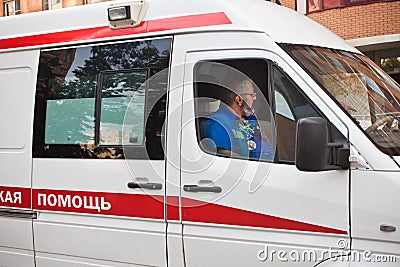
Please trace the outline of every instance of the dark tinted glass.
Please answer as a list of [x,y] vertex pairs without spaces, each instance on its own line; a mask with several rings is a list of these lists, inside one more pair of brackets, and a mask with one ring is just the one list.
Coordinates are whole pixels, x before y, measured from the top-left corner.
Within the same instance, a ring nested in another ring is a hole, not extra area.
[[35,110],[34,139],[34,157],[101,158],[138,158],[163,159],[162,138],[162,128],[164,124],[166,111],[166,102],[171,44],[170,38],[152,40],[58,49],[42,51],[40,58]]

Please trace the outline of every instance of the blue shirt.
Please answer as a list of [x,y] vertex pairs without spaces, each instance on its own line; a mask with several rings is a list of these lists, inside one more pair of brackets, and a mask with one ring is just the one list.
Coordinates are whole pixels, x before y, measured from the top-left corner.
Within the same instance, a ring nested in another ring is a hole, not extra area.
[[202,138],[208,138],[212,140],[214,144],[214,149],[221,148],[232,152],[244,157],[249,157],[249,152],[247,148],[247,140],[245,136],[245,132],[242,130],[244,126],[243,121],[225,105],[226,104],[221,103],[218,111],[211,115],[201,126]]
[[247,120],[242,120],[225,105],[222,102],[218,110],[218,111],[211,115],[210,118],[201,125],[201,134],[202,138],[209,138],[213,142],[212,146],[208,141],[207,150],[216,150],[218,147],[232,152],[240,156],[244,157],[269,159],[273,158],[272,146],[271,146],[267,137],[263,134],[262,134],[258,125],[256,117],[253,115],[248,117]]
[[250,156],[250,158],[257,158],[264,159],[273,160],[274,155],[274,151],[273,147],[265,133],[261,131],[256,117],[255,115],[251,115],[246,118],[245,125],[247,122],[250,126],[251,131],[248,135],[248,143],[252,143],[253,140],[254,142],[253,148],[252,150],[249,144]]

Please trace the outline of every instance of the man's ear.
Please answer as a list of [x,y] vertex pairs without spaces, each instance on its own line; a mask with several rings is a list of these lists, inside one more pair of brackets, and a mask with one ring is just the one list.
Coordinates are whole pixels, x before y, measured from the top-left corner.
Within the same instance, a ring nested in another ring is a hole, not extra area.
[[237,95],[235,97],[235,102],[240,106],[244,105],[243,104],[243,98],[241,96]]

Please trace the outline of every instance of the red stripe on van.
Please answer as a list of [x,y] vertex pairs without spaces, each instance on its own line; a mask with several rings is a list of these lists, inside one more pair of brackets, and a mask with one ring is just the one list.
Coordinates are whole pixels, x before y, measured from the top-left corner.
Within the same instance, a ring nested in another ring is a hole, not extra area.
[[57,190],[33,189],[33,210],[41,210],[67,212],[82,213],[107,215],[120,216],[135,217],[155,219],[164,219],[164,196],[137,194],[118,193],[98,192],[73,191]]
[[218,25],[233,24],[231,22],[224,12],[218,12],[214,13],[202,14],[175,17],[145,21],[141,22],[137,27],[113,30],[106,26],[91,28],[58,32],[41,34],[19,37],[4,39],[0,40],[0,49],[6,49],[24,47],[45,45],[69,42],[77,41],[90,40],[109,37],[116,37],[121,36],[164,31],[189,28]]
[[167,196],[166,210],[167,216],[167,220],[180,220],[180,213],[179,208],[180,210],[179,203],[179,197],[177,196]]
[[148,24],[147,32],[154,32],[170,30],[179,29],[198,27],[219,25],[232,24],[232,23],[229,19],[224,12],[218,12],[214,13],[202,14],[194,15],[182,16],[174,18],[169,18],[154,20],[150,20],[147,22]]
[[13,187],[8,187],[0,186],[0,207],[19,208],[30,209],[31,207],[31,189],[29,188]]
[[268,215],[244,210],[195,200],[194,199],[182,198],[182,220],[185,221],[221,224],[254,227],[269,228],[273,229],[290,230],[310,232],[327,233],[333,234],[348,235],[347,231],[343,230],[326,227],[278,217]]
[[[164,219],[164,197],[155,195],[99,192],[73,191],[59,190],[33,189],[32,201],[33,209],[40,210],[107,215],[133,217],[156,219]],[[221,205],[209,203],[187,198],[182,198],[182,220],[185,221],[243,226],[287,230],[335,234],[348,235],[347,231],[293,220],[249,211]],[[0,186],[0,207],[17,208],[31,209],[31,188],[9,187]],[[179,196],[169,196],[167,199],[167,220],[180,220],[179,207]]]

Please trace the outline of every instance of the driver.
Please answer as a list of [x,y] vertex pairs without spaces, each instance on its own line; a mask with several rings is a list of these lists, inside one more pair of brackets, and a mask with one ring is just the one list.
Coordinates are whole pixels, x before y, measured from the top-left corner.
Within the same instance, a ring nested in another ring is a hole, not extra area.
[[254,91],[254,85],[252,81],[248,79],[242,80],[234,80],[229,83],[229,88],[226,88],[220,97],[221,103],[219,108],[202,126],[202,137],[211,139],[218,154],[243,157],[248,158],[258,158],[273,159],[272,147],[267,137],[261,132],[252,109],[253,104],[256,99],[256,94]]

